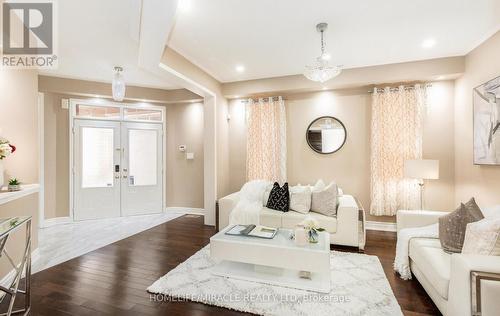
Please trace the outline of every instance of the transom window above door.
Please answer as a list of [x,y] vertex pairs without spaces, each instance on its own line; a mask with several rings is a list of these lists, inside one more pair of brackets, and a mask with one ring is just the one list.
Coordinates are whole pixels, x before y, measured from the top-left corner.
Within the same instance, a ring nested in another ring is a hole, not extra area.
[[72,116],[75,118],[89,119],[104,120],[137,121],[138,122],[163,122],[164,118],[164,110],[158,106],[150,105],[151,106],[138,105],[118,104],[110,102],[111,103],[98,103],[92,104],[92,101],[82,101],[84,102],[73,101],[75,105],[72,108],[73,111]]

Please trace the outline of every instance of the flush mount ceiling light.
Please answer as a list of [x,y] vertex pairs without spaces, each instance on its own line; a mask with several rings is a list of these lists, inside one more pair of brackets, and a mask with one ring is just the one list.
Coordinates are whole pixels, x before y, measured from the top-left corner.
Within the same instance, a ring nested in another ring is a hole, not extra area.
[[112,83],[112,91],[113,99],[116,101],[123,101],[125,95],[126,87],[122,73],[124,68],[117,66],[115,67],[114,68],[115,72]]
[[237,72],[242,73],[245,71],[245,66],[241,65],[237,65],[235,68]]
[[429,39],[425,39],[422,43],[422,47],[427,49],[430,48],[434,47],[436,44],[436,40],[433,38],[427,38]]
[[341,73],[341,66],[330,66],[327,60],[330,60],[331,56],[330,54],[326,52],[324,37],[324,33],[328,27],[328,23],[319,23],[316,27],[317,31],[321,33],[321,56],[317,57],[314,63],[305,67],[304,76],[312,81],[319,82],[323,83],[337,76]]

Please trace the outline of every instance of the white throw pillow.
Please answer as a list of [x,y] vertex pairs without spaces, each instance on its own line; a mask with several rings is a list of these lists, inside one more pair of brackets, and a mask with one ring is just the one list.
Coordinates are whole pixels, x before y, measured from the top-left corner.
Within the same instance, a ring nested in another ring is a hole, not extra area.
[[479,221],[467,224],[464,243],[462,249],[462,253],[467,254],[492,255],[499,256],[500,254],[500,218],[492,219],[485,218]]
[[313,190],[312,193],[311,211],[322,214],[328,216],[335,216],[337,211],[338,192],[337,185],[332,181],[329,185],[322,190]]
[[497,206],[494,206],[486,208],[482,208],[481,210],[485,218],[490,219],[500,219],[500,205],[495,205]]
[[316,191],[320,191],[324,190],[326,186],[324,182],[322,181],[324,180],[319,179],[316,183],[311,189],[313,192]]
[[268,202],[270,193],[273,187],[273,184],[269,184],[265,189],[263,194],[262,201],[264,207],[266,207]]
[[300,184],[290,188],[290,209],[296,211],[300,213],[306,214],[310,211],[311,207],[311,190],[309,186],[301,186]]

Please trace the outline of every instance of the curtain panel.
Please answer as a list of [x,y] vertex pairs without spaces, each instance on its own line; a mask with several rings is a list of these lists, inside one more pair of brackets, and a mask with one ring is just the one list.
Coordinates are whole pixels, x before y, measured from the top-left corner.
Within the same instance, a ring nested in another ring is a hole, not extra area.
[[282,183],[286,181],[286,117],[284,100],[280,97],[275,102],[273,98],[265,99],[260,99],[256,102],[249,98],[246,108],[247,140],[247,158],[246,163],[247,181],[260,179],[272,181],[276,181]]
[[427,91],[425,86],[416,85],[413,89],[401,86],[397,88],[374,89],[372,97],[371,142],[371,197],[370,214],[378,216],[394,216],[398,209],[416,209],[419,205],[419,189],[416,180],[404,179],[404,161],[411,159],[422,159],[422,153],[423,113],[426,106]]

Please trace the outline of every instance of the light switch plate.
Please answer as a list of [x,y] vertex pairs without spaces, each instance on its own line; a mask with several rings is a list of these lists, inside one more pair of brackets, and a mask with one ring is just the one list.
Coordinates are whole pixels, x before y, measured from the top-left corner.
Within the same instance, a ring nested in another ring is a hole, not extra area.
[[193,152],[190,152],[186,153],[186,158],[187,160],[191,160],[194,159],[194,154]]

